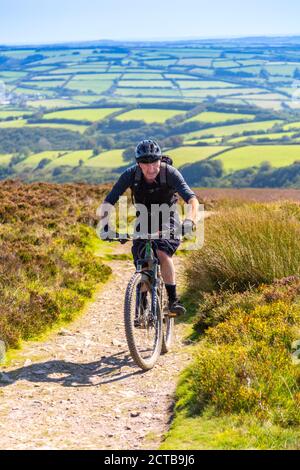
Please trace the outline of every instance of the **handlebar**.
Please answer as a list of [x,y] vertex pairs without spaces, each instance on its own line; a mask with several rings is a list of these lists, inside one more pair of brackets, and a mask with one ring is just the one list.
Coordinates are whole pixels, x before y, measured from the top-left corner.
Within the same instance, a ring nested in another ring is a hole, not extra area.
[[[104,236],[100,238],[105,241],[117,241],[123,244],[129,241],[136,239],[148,240],[165,239],[170,239],[170,237],[175,235],[177,239],[185,238],[188,233],[189,232],[185,233],[185,227],[182,223],[179,230],[175,228],[170,228],[167,230],[163,230],[152,233],[142,234],[137,235],[137,234],[128,235],[128,233],[124,234],[117,233],[109,229],[107,225],[108,231],[101,232]],[[110,232],[112,235],[114,236],[110,236]]]
[[109,237],[104,241],[117,241],[122,243],[126,243],[129,241],[136,239],[150,240],[155,239],[160,239],[164,237],[164,236],[168,237],[173,233],[169,230],[165,230],[167,231],[161,231],[153,233],[143,234],[139,236],[134,236],[126,234],[122,234],[118,233],[117,236],[113,237]]

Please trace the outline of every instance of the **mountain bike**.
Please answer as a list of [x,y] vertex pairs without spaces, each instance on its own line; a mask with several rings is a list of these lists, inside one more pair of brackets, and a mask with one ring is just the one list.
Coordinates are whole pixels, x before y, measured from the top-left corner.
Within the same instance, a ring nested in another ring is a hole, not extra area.
[[[155,256],[153,246],[153,234],[144,235],[145,243],[144,256],[136,261],[136,270],[129,282],[126,289],[124,307],[124,320],[126,337],[129,350],[133,360],[141,369],[146,370],[152,369],[160,355],[168,352],[171,346],[174,326],[174,315],[169,312],[167,306],[167,302],[165,298],[165,290],[158,258]],[[119,241],[126,242],[133,239],[129,237],[124,238],[119,235],[120,238],[111,238],[110,241]]]

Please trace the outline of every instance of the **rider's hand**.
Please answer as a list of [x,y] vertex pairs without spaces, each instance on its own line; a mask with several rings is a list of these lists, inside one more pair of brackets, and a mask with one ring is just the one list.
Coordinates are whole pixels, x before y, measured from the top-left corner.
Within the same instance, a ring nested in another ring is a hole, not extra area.
[[196,230],[196,226],[194,222],[190,219],[185,219],[182,224],[182,235],[185,236],[190,235]]

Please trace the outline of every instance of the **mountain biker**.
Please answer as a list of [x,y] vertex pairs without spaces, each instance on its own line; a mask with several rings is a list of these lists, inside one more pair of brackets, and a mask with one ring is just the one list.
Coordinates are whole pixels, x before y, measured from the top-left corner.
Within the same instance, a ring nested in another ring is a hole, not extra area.
[[[196,225],[196,217],[199,204],[196,195],[187,184],[179,171],[169,164],[162,161],[162,152],[157,142],[153,140],[143,140],[137,146],[135,152],[136,164],[125,170],[117,181],[99,209],[100,223],[107,215],[107,204],[114,206],[120,197],[127,189],[131,188],[135,203],[144,204],[147,208],[149,215],[154,204],[158,205],[165,203],[171,206],[177,201],[177,192],[188,205],[188,217],[183,221],[182,228],[184,235],[192,233]],[[179,238],[170,237],[169,239],[154,239],[154,251],[160,262],[162,275],[168,296],[168,304],[169,312],[176,315],[185,314],[185,309],[177,296],[175,270],[172,257],[181,242]],[[145,245],[145,239],[133,239],[132,253],[135,262],[140,256],[141,251]],[[178,220],[173,214],[164,226],[175,228]],[[110,230],[107,224],[102,226],[102,233]]]

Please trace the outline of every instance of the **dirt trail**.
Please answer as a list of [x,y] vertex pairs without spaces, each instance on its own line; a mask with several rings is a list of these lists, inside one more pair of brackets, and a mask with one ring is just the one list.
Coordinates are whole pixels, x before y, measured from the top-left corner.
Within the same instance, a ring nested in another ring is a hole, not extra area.
[[[83,316],[58,333],[51,333],[45,342],[29,342],[9,367],[1,368],[4,372],[0,379],[0,449],[154,449],[158,447],[163,434],[168,428],[172,399],[179,373],[190,360],[189,347],[183,344],[184,325],[177,325],[172,352],[161,357],[154,369],[148,372],[141,372],[133,363],[128,354],[123,325],[123,301],[126,284],[134,270],[131,261],[110,261],[115,275],[104,286],[90,305]],[[175,264],[181,264],[178,257]]]

